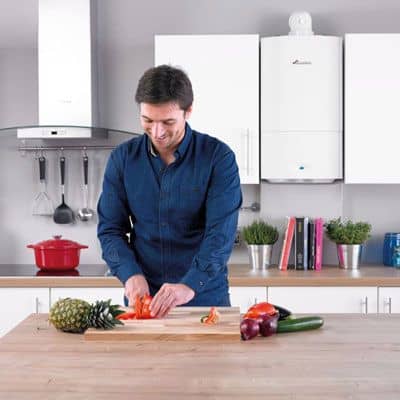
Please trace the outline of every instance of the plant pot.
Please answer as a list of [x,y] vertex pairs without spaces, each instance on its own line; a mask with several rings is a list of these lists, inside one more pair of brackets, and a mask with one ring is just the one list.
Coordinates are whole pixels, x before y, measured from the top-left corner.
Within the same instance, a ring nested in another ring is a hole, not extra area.
[[36,244],[31,244],[26,247],[34,249],[36,266],[43,270],[69,270],[75,268],[79,265],[80,254],[80,250],[88,248],[88,246],[79,244],[79,243],[69,240],[61,239],[61,236],[54,236],[54,239],[43,241]]
[[337,251],[339,263],[339,267],[345,269],[359,269],[359,265],[361,257],[362,249],[362,244],[347,245],[343,244],[337,244]]
[[252,270],[264,270],[268,268],[271,263],[273,245],[248,245],[248,250],[250,262],[250,266]]

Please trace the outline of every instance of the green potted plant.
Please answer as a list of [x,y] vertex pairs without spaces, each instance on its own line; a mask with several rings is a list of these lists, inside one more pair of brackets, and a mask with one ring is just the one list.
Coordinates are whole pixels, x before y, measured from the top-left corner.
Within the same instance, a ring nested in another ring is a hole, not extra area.
[[366,222],[353,222],[350,220],[344,222],[339,218],[328,221],[325,225],[327,237],[332,241],[336,243],[339,262],[339,267],[346,269],[358,269],[363,245],[370,237],[370,233],[372,228],[370,224]]
[[252,269],[266,269],[271,264],[272,250],[274,244],[278,240],[279,234],[277,228],[269,224],[262,220],[255,221],[251,224],[244,227],[242,231],[243,238],[247,245],[249,253],[250,262]]

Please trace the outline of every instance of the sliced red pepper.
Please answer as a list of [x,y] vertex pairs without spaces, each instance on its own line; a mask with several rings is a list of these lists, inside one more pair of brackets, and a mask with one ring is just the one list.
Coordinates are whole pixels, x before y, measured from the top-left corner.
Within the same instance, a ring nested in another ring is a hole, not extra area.
[[137,295],[135,300],[135,304],[134,309],[136,316],[137,319],[141,319],[142,305],[141,299],[139,295]]
[[126,312],[124,313],[117,316],[116,315],[116,319],[121,320],[135,319],[136,317],[136,316],[135,312]]
[[141,297],[140,296],[136,296],[134,308],[135,315],[136,315],[135,319],[150,319],[155,317],[151,316],[150,309],[150,305],[152,300],[152,296],[148,295],[145,295]]
[[201,317],[201,322],[207,324],[212,325],[210,324],[215,324],[219,321],[220,317],[220,313],[218,311],[216,307],[211,307],[209,314],[206,316]]
[[153,318],[151,315],[150,310],[150,306],[152,299],[153,298],[149,295],[144,295],[141,300],[142,304],[141,313],[141,318],[144,319],[149,319]]

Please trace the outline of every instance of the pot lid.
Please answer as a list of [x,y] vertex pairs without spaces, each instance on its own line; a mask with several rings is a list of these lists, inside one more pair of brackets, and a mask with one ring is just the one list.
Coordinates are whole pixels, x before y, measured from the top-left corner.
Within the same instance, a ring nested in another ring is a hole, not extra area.
[[88,248],[88,246],[79,244],[77,242],[66,239],[61,239],[62,235],[56,235],[52,237],[55,239],[53,239],[45,240],[33,245],[28,245],[28,247],[36,249],[49,249],[58,250],[75,249],[79,249]]

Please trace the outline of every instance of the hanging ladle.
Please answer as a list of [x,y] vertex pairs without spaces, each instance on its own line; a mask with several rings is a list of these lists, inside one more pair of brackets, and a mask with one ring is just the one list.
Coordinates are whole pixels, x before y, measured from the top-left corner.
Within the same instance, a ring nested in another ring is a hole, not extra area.
[[94,211],[88,207],[88,156],[84,153],[83,160],[84,182],[83,191],[84,203],[84,207],[79,209],[78,212],[78,218],[82,221],[88,221],[92,219],[94,215]]

